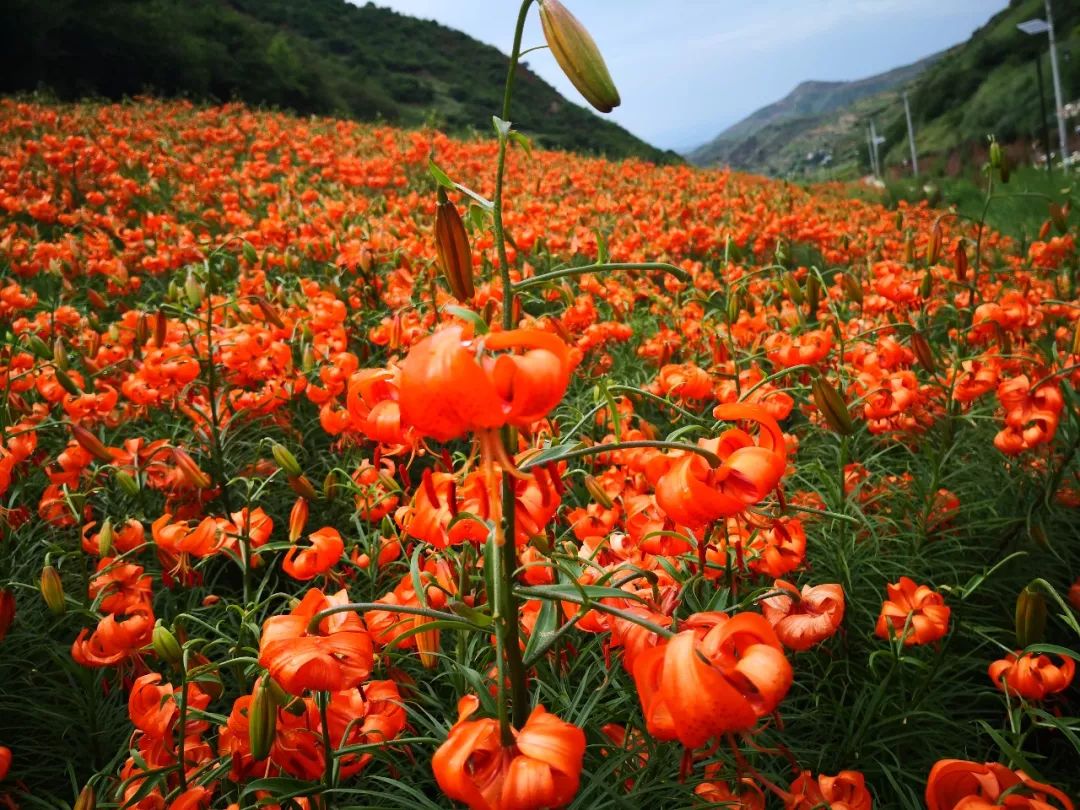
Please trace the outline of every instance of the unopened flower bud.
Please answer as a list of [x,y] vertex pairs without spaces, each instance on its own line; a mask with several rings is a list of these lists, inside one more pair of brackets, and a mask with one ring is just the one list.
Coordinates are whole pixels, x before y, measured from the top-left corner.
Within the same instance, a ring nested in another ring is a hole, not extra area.
[[140,488],[138,483],[135,478],[125,471],[117,469],[114,473],[114,479],[119,487],[128,495],[133,497],[139,494]]
[[585,480],[585,485],[586,489],[593,500],[605,508],[609,509],[613,507],[613,502],[606,492],[600,485],[598,481],[591,475],[586,475]]
[[[437,654],[440,648],[440,631],[436,629],[416,633],[414,637],[422,666],[427,669],[433,669],[437,664]],[[413,615],[413,628],[422,627],[435,621],[427,616]]]
[[266,685],[269,675],[256,682],[248,708],[250,750],[253,760],[263,760],[269,755],[276,735],[277,713],[278,706],[271,691]]
[[1041,642],[1044,637],[1047,620],[1047,607],[1045,597],[1035,585],[1029,584],[1020,593],[1017,599],[1015,614],[1015,628],[1017,645],[1022,649],[1032,644]]
[[296,458],[292,452],[279,443],[274,442],[271,447],[271,452],[274,459],[279,466],[288,476],[293,477],[301,475],[303,471]]
[[63,339],[59,337],[54,341],[53,348],[53,361],[57,369],[66,372],[69,368],[69,360],[67,351]]
[[55,616],[62,616],[66,611],[66,604],[63,586],[59,573],[53,565],[46,565],[42,571],[40,581],[40,588],[42,596],[50,612]]
[[620,104],[620,97],[601,54],[592,37],[581,23],[557,0],[540,0],[540,17],[545,38],[556,60],[566,76],[587,101],[600,112],[607,113]]
[[303,533],[304,528],[307,522],[309,513],[308,501],[304,497],[299,497],[295,502],[290,512],[289,525],[289,539],[290,543],[296,543]]
[[439,198],[436,211],[435,230],[435,239],[439,265],[454,297],[464,303],[471,302],[475,293],[473,278],[472,255],[464,225],[455,205],[446,198],[445,191],[440,187],[438,194]]
[[851,435],[854,431],[854,425],[848,408],[842,396],[824,377],[818,376],[811,383],[812,395],[814,403],[832,429],[837,433],[844,436]]
[[159,659],[175,667],[181,667],[183,660],[183,651],[175,635],[158,620],[155,624],[152,633],[152,647]]
[[191,485],[199,489],[208,489],[211,485],[211,480],[207,474],[200,469],[189,453],[181,448],[173,447],[173,453],[174,461],[185,477]]
[[911,334],[910,343],[912,350],[921,366],[927,371],[931,373],[935,372],[935,365],[931,347],[925,336],[919,332]]
[[309,500],[318,500],[318,494],[308,478],[303,475],[288,478],[289,485],[297,495]]
[[75,803],[71,810],[96,810],[96,797],[94,788],[88,783],[81,791]]
[[100,557],[106,557],[110,556],[115,537],[111,518],[106,518],[98,534],[98,552]]
[[73,437],[78,444],[88,453],[97,460],[106,463],[111,463],[114,459],[113,455],[100,439],[90,431],[77,424],[71,424],[70,426]]

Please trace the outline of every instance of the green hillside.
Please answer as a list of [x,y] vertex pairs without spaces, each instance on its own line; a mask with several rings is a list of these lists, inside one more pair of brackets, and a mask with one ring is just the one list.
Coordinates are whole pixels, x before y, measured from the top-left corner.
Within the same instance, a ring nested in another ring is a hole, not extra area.
[[723,132],[713,140],[688,154],[689,161],[701,165],[729,165],[733,167],[772,174],[787,174],[801,166],[807,155],[827,149],[837,137],[849,133],[857,124],[850,111],[865,100],[881,96],[893,97],[899,88],[909,83],[938,58],[940,53],[906,66],[860,80],[847,82],[806,81],[802,83],[783,99],[760,109]]
[[[437,23],[416,19],[372,5],[358,6],[339,0],[7,0],[0,4],[0,26],[13,33],[0,55],[0,93],[45,89],[64,99],[87,96],[124,97],[147,91],[202,100],[240,100],[290,109],[303,114],[326,114],[412,126],[428,123],[458,134],[485,127],[498,109],[508,59],[496,49]],[[516,81],[515,123],[541,145],[617,157],[636,156],[654,160],[673,159],[616,125],[563,98],[550,86],[523,66]]]
[[[785,99],[755,113],[688,156],[691,161],[707,165],[725,163],[746,170],[791,177],[844,179],[869,172],[865,127],[871,119],[885,140],[881,157],[885,168],[904,166],[910,155],[901,96],[908,89],[922,169],[945,170],[951,157],[958,166],[971,162],[972,147],[983,147],[990,133],[1005,143],[1042,141],[1035,59],[1042,62],[1052,149],[1057,150],[1047,36],[1029,36],[1016,29],[1017,22],[1045,16],[1044,0],[1015,0],[993,17],[966,42],[928,60],[857,83],[804,83]],[[1080,4],[1055,0],[1054,10],[1063,88],[1066,102],[1080,95]],[[819,110],[808,104],[804,96],[819,100]],[[843,102],[830,105],[829,98]]]

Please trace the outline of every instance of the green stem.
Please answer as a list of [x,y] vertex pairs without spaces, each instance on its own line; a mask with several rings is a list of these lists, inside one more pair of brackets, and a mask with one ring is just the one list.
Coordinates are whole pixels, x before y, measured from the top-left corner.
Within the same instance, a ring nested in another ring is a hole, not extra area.
[[[637,440],[588,446],[569,451],[555,458],[546,458],[540,463],[544,464],[570,460],[598,454],[626,449],[650,448],[678,450],[694,453],[703,456],[713,468],[720,466],[723,461],[716,454],[699,446],[676,442],[653,440]],[[521,472],[527,472],[538,464],[527,460],[518,466]]]
[[[514,540],[515,530],[514,523],[515,501],[514,480],[504,473],[502,483],[502,565],[492,573],[499,580],[500,599],[495,608],[499,616],[497,637],[501,647],[500,664],[505,663],[511,682],[513,724],[520,729],[528,716],[529,699],[525,669],[522,663],[518,627],[519,605],[512,588],[517,564]],[[503,217],[504,188],[508,132],[500,130],[495,192],[493,202],[493,219],[503,297],[502,306],[502,323],[504,330],[513,328],[515,290],[511,279]],[[528,11],[534,0],[523,0],[519,11],[505,85],[501,118],[508,128],[513,87],[521,51],[521,42]],[[500,701],[500,726],[504,746],[512,743],[513,737],[505,715],[505,683],[500,665],[499,683]],[[512,455],[515,448],[515,432],[507,426],[500,439]]]
[[328,707],[330,700],[330,692],[319,692],[317,699],[320,716],[325,764],[324,777],[324,784],[328,791],[334,787],[334,766],[333,747],[331,742],[328,715]]
[[512,285],[515,291],[520,291],[535,286],[539,286],[548,282],[571,276],[622,270],[653,270],[662,271],[675,276],[688,284],[693,278],[684,270],[668,263],[658,262],[632,263],[619,263],[603,263],[585,266],[559,269],[520,280]]

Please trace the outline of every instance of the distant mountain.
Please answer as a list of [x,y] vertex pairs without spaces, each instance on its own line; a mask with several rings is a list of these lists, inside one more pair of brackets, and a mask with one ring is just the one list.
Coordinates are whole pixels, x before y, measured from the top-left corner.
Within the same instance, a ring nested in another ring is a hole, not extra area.
[[[1017,23],[1045,16],[1045,0],[1014,0],[962,44],[903,68],[856,82],[805,82],[785,98],[754,113],[686,156],[699,165],[726,165],[745,170],[781,176],[848,177],[869,171],[865,128],[871,119],[885,140],[881,152],[884,167],[901,166],[910,158],[901,93],[908,90],[919,153],[928,168],[941,165],[946,157],[958,155],[966,163],[974,146],[983,147],[991,134],[1004,143],[1043,141],[1035,60],[1041,61],[1052,150],[1058,149],[1046,35],[1028,36],[1017,29]],[[1054,17],[1065,102],[1080,96],[1080,2],[1053,1]]]
[[784,98],[758,110],[724,131],[713,140],[689,153],[687,159],[698,165],[729,165],[734,168],[772,174],[786,174],[798,166],[808,155],[820,153],[836,135],[850,129],[856,122],[851,119],[850,110],[861,101],[894,92],[910,83],[944,54],[938,53],[912,64],[856,81],[807,81],[800,84]]
[[[305,114],[328,114],[365,120],[382,120],[407,126],[432,124],[452,133],[490,132],[491,115],[500,111],[508,58],[500,51],[435,22],[416,19],[369,3],[363,7],[340,0],[6,0],[0,4],[0,26],[11,34],[0,52],[0,93],[45,89],[65,99],[93,96],[115,99],[150,91],[161,95],[273,105]],[[567,100],[526,67],[520,67],[515,88],[514,123],[541,146],[603,154],[615,158],[635,156],[653,160],[679,159],[646,143],[620,127]]]

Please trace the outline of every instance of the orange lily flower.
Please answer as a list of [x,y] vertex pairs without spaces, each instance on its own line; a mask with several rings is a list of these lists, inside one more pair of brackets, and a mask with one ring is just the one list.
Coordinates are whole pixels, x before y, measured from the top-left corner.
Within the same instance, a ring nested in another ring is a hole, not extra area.
[[308,581],[328,571],[339,562],[344,551],[344,543],[339,532],[331,527],[324,527],[308,535],[312,545],[309,549],[294,545],[288,550],[282,563],[282,570],[295,579],[302,581]]
[[3,781],[6,777],[9,771],[12,760],[12,752],[7,746],[0,746],[0,781]]
[[373,649],[371,639],[360,617],[352,612],[333,614],[322,619],[316,633],[308,633],[309,622],[319,611],[348,603],[347,591],[343,590],[329,596],[317,589],[311,589],[289,615],[266,618],[260,640],[259,664],[268,669],[272,677],[290,694],[300,696],[307,690],[340,692],[357,686],[370,674],[373,664]]
[[762,716],[773,711],[791,686],[793,674],[776,635],[766,620],[758,614],[743,613],[731,618],[721,612],[692,615],[684,625],[689,626],[666,643],[640,653],[634,662],[633,675],[641,700],[649,733],[658,739],[668,740],[677,739],[689,748],[696,748],[722,733],[748,729]]
[[793,585],[783,580],[776,580],[773,587],[786,593],[775,594],[760,600],[763,615],[771,625],[784,646],[796,651],[805,651],[833,635],[842,621],[845,608],[845,596],[839,584],[824,584],[816,586],[804,585],[801,592]]
[[549,713],[541,706],[535,707],[522,729],[514,731],[514,743],[508,747],[502,745],[497,720],[490,718],[468,720],[480,704],[477,697],[469,695],[458,701],[459,719],[432,758],[432,767],[440,788],[448,797],[464,803],[472,810],[537,810],[563,807],[571,801],[578,790],[586,737],[582,730]]
[[1056,799],[1064,810],[1073,810],[1074,804],[1063,792],[1051,786],[1033,780],[1022,771],[1013,771],[999,763],[981,763],[952,759],[943,759],[934,764],[928,778],[925,797],[928,810],[991,810],[998,807],[1006,807],[1012,810],[1055,810],[1059,805],[1050,804],[1050,798]]
[[1054,664],[1049,655],[1010,653],[1006,658],[995,661],[989,665],[989,677],[1000,690],[1016,694],[1029,700],[1042,700],[1049,695],[1061,692],[1068,688],[1075,675],[1075,662],[1071,657],[1061,656],[1061,664]]
[[[571,368],[569,349],[558,336],[536,329],[520,329],[474,337],[461,326],[449,326],[422,340],[411,349],[402,367],[400,397],[401,421],[425,435],[441,441],[457,438],[469,432],[497,428],[507,424],[526,426],[543,417],[560,401],[567,387]],[[508,354],[478,358],[480,352],[523,348],[523,355]]]
[[947,633],[951,609],[945,605],[942,596],[925,585],[916,585],[913,580],[905,576],[896,583],[887,585],[888,599],[884,602],[875,630],[877,636],[881,638],[898,638],[904,633],[903,642],[907,646],[930,643],[943,637]]
[[[718,418],[728,420],[749,420],[758,422],[762,429],[757,443],[742,429],[729,429],[715,439],[698,442],[701,446],[716,453],[723,461],[715,470],[710,468],[705,458],[696,454],[686,454],[674,459],[656,480],[656,500],[661,509],[678,524],[697,528],[719,518],[736,515],[764,498],[778,483],[786,468],[786,446],[779,426],[766,409],[759,405],[733,404],[718,406],[714,412]],[[654,466],[650,479],[654,478],[656,471]]]
[[837,810],[871,810],[873,803],[872,797],[866,787],[863,774],[856,771],[842,771],[836,776],[819,775],[815,780],[809,771],[803,771],[789,787],[789,794],[785,799],[785,810],[818,810],[825,807]]
[[713,782],[705,782],[698,784],[695,788],[695,794],[711,806],[717,806],[727,808],[731,810],[765,810],[765,797],[761,789],[749,779],[742,779],[739,788],[733,789],[727,783]]

